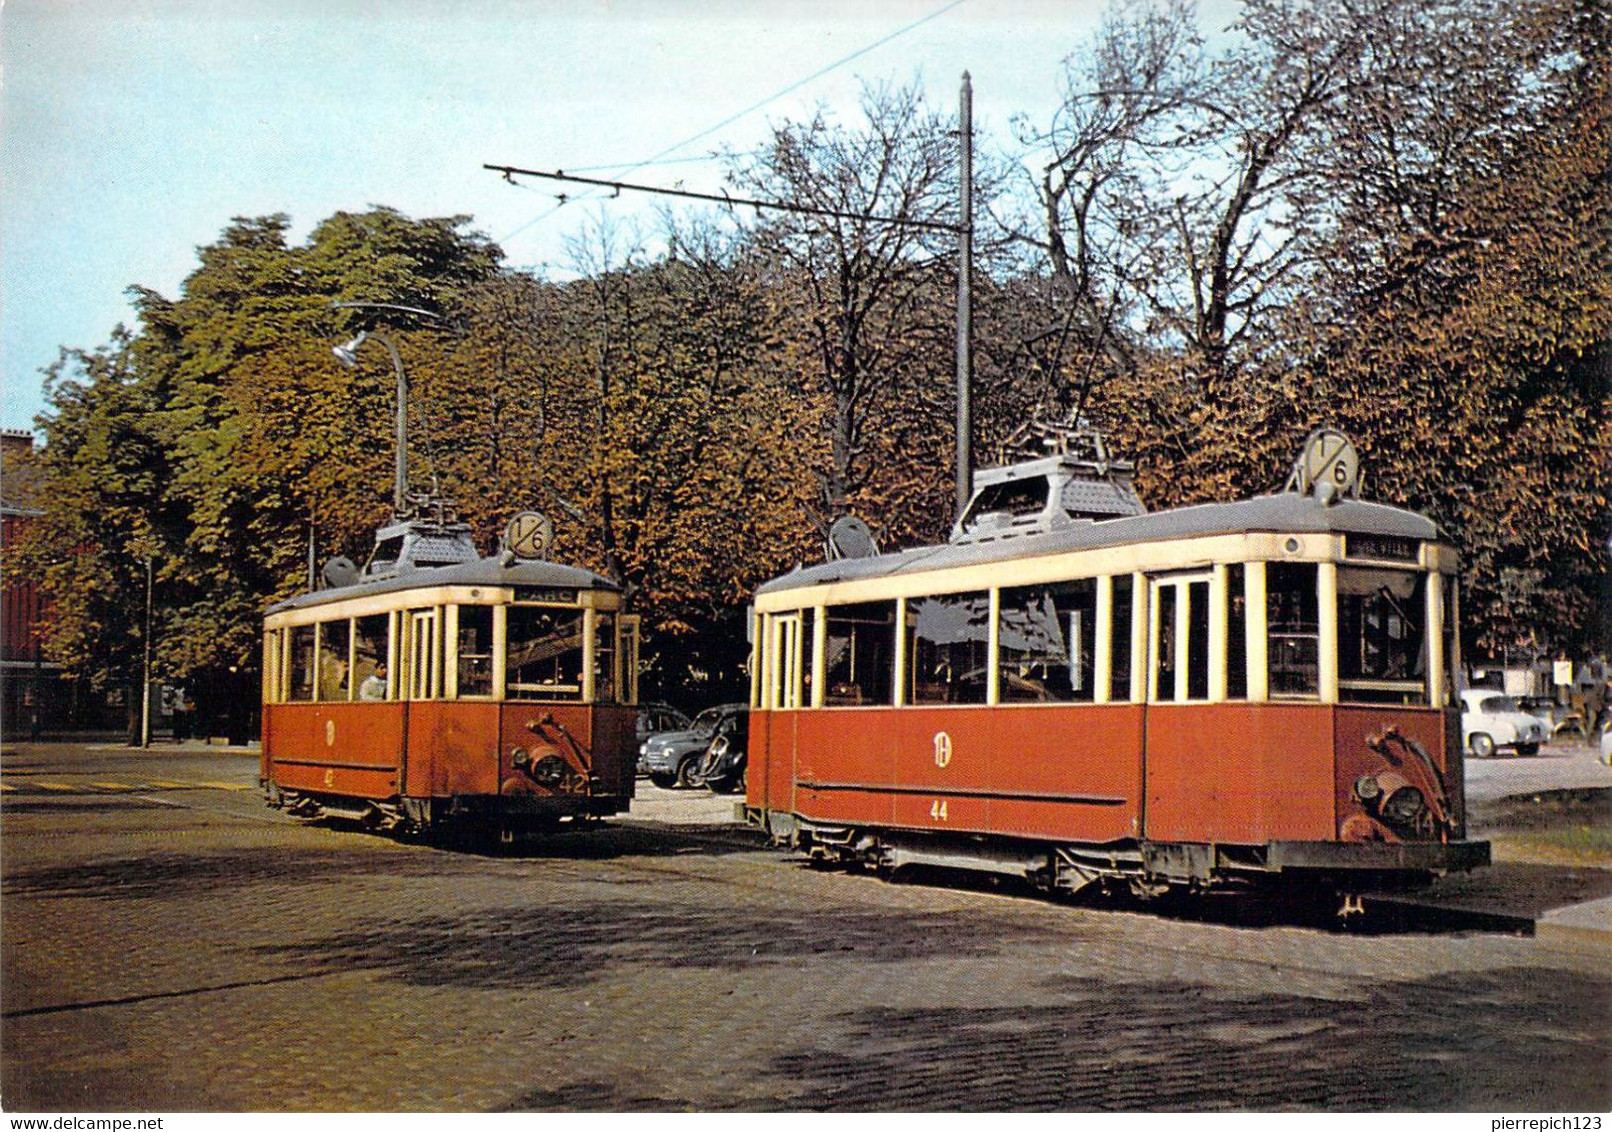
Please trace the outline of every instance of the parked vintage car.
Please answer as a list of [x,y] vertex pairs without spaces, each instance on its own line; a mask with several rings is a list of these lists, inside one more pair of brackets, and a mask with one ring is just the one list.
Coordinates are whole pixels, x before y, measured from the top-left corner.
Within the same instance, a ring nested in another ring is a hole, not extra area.
[[1549,734],[1548,726],[1536,716],[1522,710],[1514,698],[1490,689],[1468,689],[1461,692],[1463,741],[1466,750],[1476,757],[1489,757],[1499,749],[1508,748],[1523,756],[1534,756]]
[[688,729],[651,736],[642,746],[639,767],[657,785],[663,787],[688,787],[694,785],[693,774],[724,723],[748,713],[748,704],[734,703],[708,708],[698,714]]
[[652,736],[668,732],[686,730],[691,726],[691,721],[685,713],[667,704],[661,703],[649,703],[640,706],[636,728],[639,747],[641,756],[643,744]]
[[745,789],[748,746],[748,711],[742,711],[736,715],[723,720],[691,777],[695,784],[704,786],[716,793],[731,794]]

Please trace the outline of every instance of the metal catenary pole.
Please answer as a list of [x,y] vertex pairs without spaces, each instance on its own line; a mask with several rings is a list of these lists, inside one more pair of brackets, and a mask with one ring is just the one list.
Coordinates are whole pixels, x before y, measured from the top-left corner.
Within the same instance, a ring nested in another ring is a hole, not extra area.
[[972,234],[972,92],[970,75],[966,70],[962,76],[959,116],[960,146],[960,222],[958,230],[958,284],[956,318],[956,505],[959,519],[971,496],[971,433],[971,341],[972,337],[971,308]]

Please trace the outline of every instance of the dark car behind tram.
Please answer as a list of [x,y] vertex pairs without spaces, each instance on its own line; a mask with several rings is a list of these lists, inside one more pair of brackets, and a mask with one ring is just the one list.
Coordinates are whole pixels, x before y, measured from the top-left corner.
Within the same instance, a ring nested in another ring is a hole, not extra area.
[[748,704],[730,703],[705,709],[697,715],[688,729],[651,736],[642,746],[638,770],[648,775],[653,783],[664,788],[694,786],[696,773],[713,740],[747,716]]

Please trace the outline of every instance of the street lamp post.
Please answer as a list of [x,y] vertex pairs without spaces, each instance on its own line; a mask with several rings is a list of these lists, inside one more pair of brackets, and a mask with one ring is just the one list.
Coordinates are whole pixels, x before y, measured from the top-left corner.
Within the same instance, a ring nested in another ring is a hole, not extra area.
[[362,331],[348,342],[333,348],[332,353],[348,369],[356,368],[356,352],[367,340],[379,341],[386,348],[393,364],[396,380],[396,438],[394,500],[394,514],[404,518],[407,498],[407,379],[399,353],[388,337],[376,332]]
[[[356,368],[356,353],[365,342],[372,339],[381,343],[391,357],[396,377],[396,442],[394,496],[394,513],[397,518],[405,518],[407,508],[407,382],[404,367],[398,351],[389,338],[377,332],[361,331],[349,341],[333,348],[333,354],[346,368]],[[332,309],[369,309],[398,311],[439,321],[441,317],[433,312],[391,302],[333,302]]]
[[145,560],[146,570],[146,595],[143,637],[142,700],[141,729],[141,748],[149,748],[151,741],[150,697],[151,687],[151,633],[153,617],[153,557],[148,554]]

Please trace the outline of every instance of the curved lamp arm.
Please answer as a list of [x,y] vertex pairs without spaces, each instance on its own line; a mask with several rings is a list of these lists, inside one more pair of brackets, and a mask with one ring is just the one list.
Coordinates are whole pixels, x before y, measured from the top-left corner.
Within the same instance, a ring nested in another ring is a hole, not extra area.
[[[396,376],[396,442],[394,490],[394,515],[403,518],[407,497],[407,382],[403,364],[396,348],[388,337],[377,332],[362,331],[349,341],[332,349],[334,356],[348,369],[356,368],[356,352],[366,341],[375,340],[382,344],[390,356]],[[362,304],[371,306],[385,304]]]

